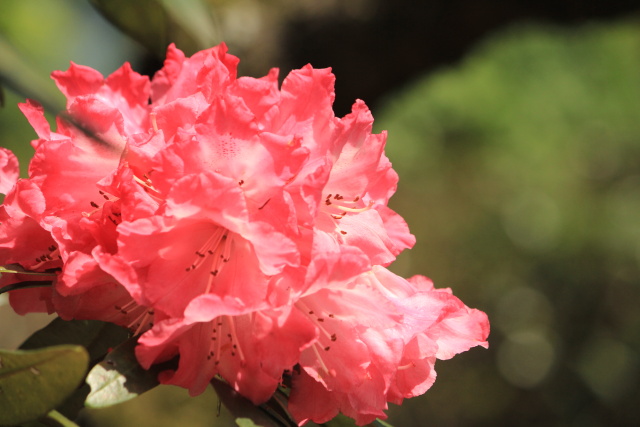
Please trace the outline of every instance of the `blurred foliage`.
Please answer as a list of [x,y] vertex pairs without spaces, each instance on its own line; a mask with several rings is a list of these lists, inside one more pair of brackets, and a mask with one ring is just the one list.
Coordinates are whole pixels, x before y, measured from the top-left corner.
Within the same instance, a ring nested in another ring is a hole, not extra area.
[[640,393],[640,269],[640,28],[635,21],[611,25],[587,25],[575,31],[542,26],[517,27],[491,38],[455,68],[445,69],[418,82],[388,100],[385,110],[377,118],[377,127],[390,130],[387,153],[402,178],[393,203],[417,236],[416,248],[402,255],[395,270],[404,274],[428,274],[441,286],[450,285],[467,304],[486,310],[493,324],[489,351],[476,350],[436,366],[441,378],[425,396],[406,402],[389,420],[403,426],[407,419],[425,419],[432,425],[631,425]]
[[27,162],[33,152],[28,142],[37,137],[16,105],[28,96],[55,108],[64,104],[64,99],[49,76],[52,71],[68,69],[70,61],[93,67],[106,75],[112,72],[126,61],[133,62],[134,67],[142,49],[114,28],[85,1],[69,0],[2,0],[2,11],[0,17],[0,81],[4,90],[4,106],[0,111],[0,146],[12,149],[20,157],[22,176],[26,176]]
[[87,351],[80,345],[59,345],[33,350],[18,350],[12,351],[0,350],[0,389],[3,395],[0,401],[0,425],[6,426],[13,425],[19,425],[44,417],[70,396],[82,381],[87,369],[89,358]]
[[[212,9],[208,8],[202,0],[139,0],[134,2],[127,0],[90,0],[90,3],[116,26],[139,42],[158,58],[164,58],[167,47],[170,43],[174,43],[178,46],[189,56],[198,51],[212,46],[222,41],[216,31],[216,26],[211,13]],[[140,21],[144,21],[144,25],[140,25]]]

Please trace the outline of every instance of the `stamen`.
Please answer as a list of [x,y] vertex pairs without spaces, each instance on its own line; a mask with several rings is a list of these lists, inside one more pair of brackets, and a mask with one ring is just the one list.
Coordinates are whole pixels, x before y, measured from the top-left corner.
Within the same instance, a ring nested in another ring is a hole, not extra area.
[[[229,338],[234,342],[239,343],[236,332],[235,323],[232,317],[228,316],[227,315],[230,330],[231,332],[232,333],[228,334]],[[233,348],[237,350],[241,361],[241,363],[243,366],[245,362],[245,358],[242,349],[239,345],[235,344],[234,343]],[[233,356],[233,351],[232,354]]]
[[143,306],[138,305],[135,301],[132,300],[125,305],[121,307],[117,305],[113,305],[115,309],[125,316],[132,315],[132,320],[127,324],[127,328],[135,335],[138,335],[153,326],[154,311],[152,309],[148,309]]
[[[35,259],[36,264],[29,267],[29,270],[36,270],[44,264],[49,261],[53,261],[55,259],[62,259],[59,251],[55,245],[52,245],[47,248],[49,250],[49,254],[43,254]],[[48,273],[43,273],[41,274],[45,275]]]
[[157,123],[157,113],[155,112],[151,112],[149,115],[149,116],[154,132],[158,132],[159,129]]
[[132,300],[129,302],[124,306],[122,306],[114,305],[114,308],[119,311],[123,314],[129,314],[129,309],[133,308],[137,308],[139,307],[135,301]]
[[406,365],[401,366],[396,369],[400,370],[404,370],[408,369],[413,368],[416,366],[414,362],[412,362]]
[[322,369],[326,375],[330,376],[335,377],[335,373],[334,372],[332,376],[332,373],[328,368],[324,362],[324,361],[318,349],[319,346],[317,342],[312,345],[313,350]]
[[134,175],[134,179],[137,183],[141,185],[147,194],[148,194],[156,200],[162,200],[162,197],[158,190],[154,188],[150,180],[145,175],[146,181],[139,178],[138,176]]
[[[320,317],[318,316],[314,316],[314,311],[310,309],[305,303],[299,300],[296,303],[297,308],[302,312],[308,314],[312,321],[317,320],[316,325],[322,334],[331,341],[336,341],[337,337],[335,333],[333,334],[329,333],[321,323],[325,323],[325,318]],[[335,317],[334,314],[328,314],[328,317],[333,319]]]
[[270,198],[266,200],[263,204],[263,205],[258,208],[258,210],[262,210],[269,202],[272,199]]
[[357,213],[363,212],[368,210],[371,209],[375,202],[371,201],[370,201],[367,206],[360,208],[353,208],[347,207],[343,205],[333,205],[334,207],[346,212]]

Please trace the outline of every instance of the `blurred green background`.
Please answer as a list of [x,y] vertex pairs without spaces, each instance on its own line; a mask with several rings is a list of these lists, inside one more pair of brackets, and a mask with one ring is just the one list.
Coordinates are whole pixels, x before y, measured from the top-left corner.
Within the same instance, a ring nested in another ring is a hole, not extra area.
[[[0,144],[18,152],[25,173],[34,133],[15,105],[27,95],[56,106],[63,100],[47,76],[52,70],[68,68],[68,60],[94,67],[107,75],[128,60],[138,72],[153,73],[168,41],[176,40],[189,53],[224,40],[241,60],[241,74],[264,75],[270,66],[282,66],[281,75],[310,61],[315,66],[336,66],[338,114],[343,115],[357,96],[373,107],[377,130],[389,130],[387,152],[402,180],[391,206],[405,217],[418,240],[414,249],[402,254],[392,269],[401,275],[425,274],[441,286],[450,286],[466,304],[486,311],[492,323],[489,350],[476,349],[436,365],[440,378],[429,392],[390,409],[390,422],[397,426],[590,426],[637,425],[640,388],[640,20],[634,7],[624,8],[619,3],[591,2],[592,9],[575,9],[575,2],[540,2],[523,12],[491,1],[475,2],[427,2],[417,11],[398,10],[409,3],[378,0],[329,1],[255,0],[232,1],[166,0],[91,2],[76,0],[2,0],[0,18],[0,72],[4,77],[4,106],[0,112]],[[193,400],[181,389],[162,386],[137,399],[110,409],[84,412],[81,422],[87,426],[196,426],[231,425],[225,411],[216,419],[217,399],[211,390]],[[0,347],[14,348],[37,326],[49,320],[44,316],[16,317],[0,296]],[[132,41],[93,9],[90,3],[102,3],[102,11],[141,42]]]

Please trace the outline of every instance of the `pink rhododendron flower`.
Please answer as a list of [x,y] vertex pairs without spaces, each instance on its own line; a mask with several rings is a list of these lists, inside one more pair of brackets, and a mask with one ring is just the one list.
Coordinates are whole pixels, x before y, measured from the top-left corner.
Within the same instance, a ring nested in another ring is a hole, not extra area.
[[0,147],[0,194],[4,194],[8,193],[18,179],[19,173],[19,168],[18,161],[14,154],[8,149]]
[[[100,319],[129,327],[139,338],[136,355],[144,368],[179,357],[178,366],[160,373],[161,383],[180,385],[199,395],[217,375],[256,404],[264,403],[283,382],[283,376],[292,378],[290,410],[299,422],[325,422],[341,411],[362,425],[384,415],[387,404],[424,393],[435,380],[434,363],[478,345],[487,347],[488,321],[484,313],[468,308],[448,290],[436,290],[426,278],[402,279],[385,269],[402,250],[412,247],[415,241],[403,219],[387,206],[399,180],[384,152],[386,133],[372,134],[373,117],[363,101],[355,101],[351,113],[340,119],[333,114],[334,77],[330,70],[307,67],[291,72],[279,88],[277,69],[262,78],[236,77],[237,58],[228,54],[223,44],[188,57],[171,45],[164,66],[151,80],[134,72],[127,63],[106,79],[95,70],[74,64],[52,76],[67,99],[67,117],[57,119],[57,129],[52,131],[39,105],[31,100],[20,107],[38,135],[27,179],[17,180],[17,163],[10,152],[0,151],[0,189],[8,194],[0,210],[0,264],[17,264],[51,287],[12,291],[11,303],[17,312],[54,311],[65,319]],[[18,274],[1,278],[3,284],[27,280]]]

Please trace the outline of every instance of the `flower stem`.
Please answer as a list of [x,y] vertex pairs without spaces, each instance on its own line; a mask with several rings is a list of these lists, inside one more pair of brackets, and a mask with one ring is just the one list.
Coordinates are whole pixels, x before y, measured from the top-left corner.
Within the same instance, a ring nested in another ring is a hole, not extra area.
[[45,422],[49,425],[57,427],[80,427],[76,423],[70,420],[56,410],[52,410],[47,414]]

